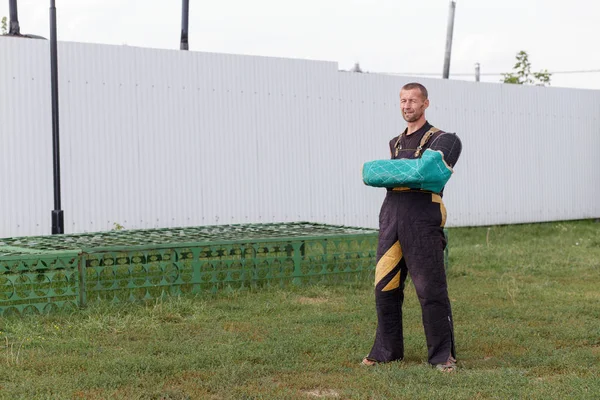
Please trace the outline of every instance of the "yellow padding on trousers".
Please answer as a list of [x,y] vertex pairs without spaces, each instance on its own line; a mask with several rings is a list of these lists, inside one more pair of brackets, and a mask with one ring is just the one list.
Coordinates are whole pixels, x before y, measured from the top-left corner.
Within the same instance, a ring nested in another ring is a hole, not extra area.
[[376,285],[393,270],[402,258],[402,252],[399,241],[397,241],[390,247],[380,259],[376,266],[376,270],[375,285]]
[[394,277],[382,290],[383,291],[389,291],[398,288],[400,285],[400,276],[401,272],[399,270],[396,275]]
[[433,193],[432,196],[432,202],[439,203],[440,205],[440,209],[442,217],[442,221],[440,226],[444,228],[447,216],[447,212],[444,204],[440,195]]

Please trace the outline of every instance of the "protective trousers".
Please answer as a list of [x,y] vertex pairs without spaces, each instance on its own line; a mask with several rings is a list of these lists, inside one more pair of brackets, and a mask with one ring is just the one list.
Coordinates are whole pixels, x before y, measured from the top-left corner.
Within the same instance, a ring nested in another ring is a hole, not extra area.
[[400,360],[404,357],[404,349],[402,323],[402,305],[404,297],[404,289],[407,273],[411,276],[422,310],[422,318],[428,350],[428,362],[433,365],[446,362],[450,355],[456,359],[450,301],[449,302],[444,264],[444,252],[446,241],[443,230],[447,213],[440,196],[431,192],[408,191],[388,191],[380,212],[379,221],[380,225],[375,282],[375,294],[378,323],[374,344],[367,358],[380,362]]

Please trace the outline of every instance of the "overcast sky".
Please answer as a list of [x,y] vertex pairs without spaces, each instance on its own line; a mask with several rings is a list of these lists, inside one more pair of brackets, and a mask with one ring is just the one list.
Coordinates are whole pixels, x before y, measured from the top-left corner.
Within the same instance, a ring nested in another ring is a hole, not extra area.
[[[443,66],[449,8],[449,0],[212,0],[190,0],[190,50],[333,61],[338,62],[340,69],[349,69],[358,61],[363,69],[370,72],[411,73],[432,73],[441,78]],[[557,73],[552,76],[552,86],[600,89],[600,56],[598,40],[600,36],[600,2],[593,0],[456,0],[456,9],[450,78],[474,80],[474,63],[481,63],[482,81],[498,82],[501,77],[484,74],[512,71],[517,51],[526,50],[529,54],[533,70],[564,71],[597,70],[595,73]],[[181,0],[56,0],[59,40],[173,49],[179,49],[181,22]],[[49,37],[49,0],[17,0],[21,32]],[[9,16],[8,0],[0,0],[0,16]]]

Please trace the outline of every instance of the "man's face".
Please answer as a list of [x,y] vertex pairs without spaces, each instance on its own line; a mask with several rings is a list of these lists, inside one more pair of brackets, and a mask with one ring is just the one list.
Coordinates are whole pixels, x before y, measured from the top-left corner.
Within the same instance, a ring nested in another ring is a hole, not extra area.
[[429,100],[424,98],[420,90],[418,89],[411,89],[409,90],[401,90],[400,95],[400,106],[403,118],[408,122],[414,122],[419,120],[423,115],[425,110],[429,105]]

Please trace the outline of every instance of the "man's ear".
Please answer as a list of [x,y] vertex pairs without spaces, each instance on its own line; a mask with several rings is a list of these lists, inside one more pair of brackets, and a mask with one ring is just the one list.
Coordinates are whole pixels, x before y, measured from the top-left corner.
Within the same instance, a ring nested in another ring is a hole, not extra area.
[[429,106],[429,99],[426,99],[424,102],[424,109],[427,109]]

